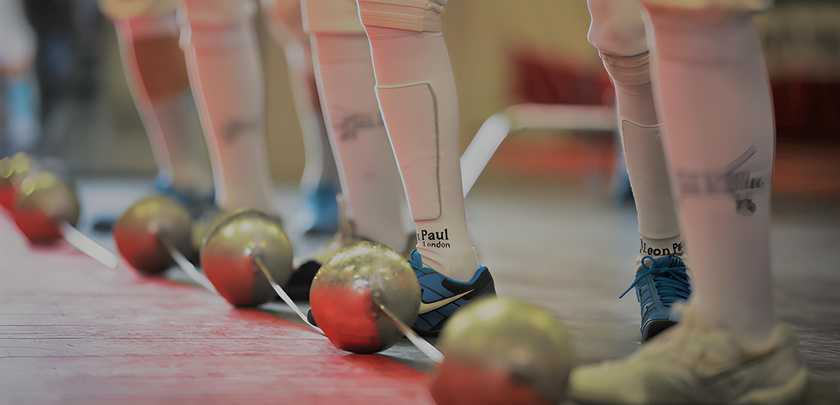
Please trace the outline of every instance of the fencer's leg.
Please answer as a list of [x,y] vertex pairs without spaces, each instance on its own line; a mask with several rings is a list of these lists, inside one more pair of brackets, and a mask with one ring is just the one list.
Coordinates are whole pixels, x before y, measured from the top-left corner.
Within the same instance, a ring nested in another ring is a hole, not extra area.
[[775,324],[772,307],[769,240],[770,216],[770,191],[775,139],[773,112],[769,82],[751,12],[745,2],[737,1],[730,8],[718,7],[696,10],[688,10],[652,2],[646,5],[655,35],[656,71],[654,84],[658,95],[657,106],[664,119],[666,130],[665,144],[679,203],[680,219],[690,247],[694,272],[694,290],[692,306],[698,315],[737,334],[759,341],[767,338]]
[[6,108],[5,121],[6,127],[0,140],[0,156],[11,155],[18,152],[33,152],[37,148],[40,138],[40,107],[38,85],[34,65],[35,54],[37,45],[35,35],[22,9],[22,0],[0,0],[0,87],[0,96],[6,100],[3,104]]
[[437,336],[451,315],[475,299],[487,295],[495,295],[494,281],[487,267],[479,266],[466,223],[460,165],[458,104],[453,74],[441,28],[441,16],[447,1],[406,0],[372,1],[358,0],[359,12],[371,45],[379,104],[404,183],[412,217],[416,225],[418,242],[410,260],[423,292],[418,316],[412,328],[421,335]]
[[[661,124],[655,108],[651,80],[649,58],[641,6],[637,1],[589,0],[589,8],[592,19],[589,35],[590,42],[597,48],[614,85],[626,163],[637,210],[641,240],[635,268],[638,277],[634,284],[641,307],[641,331],[643,339],[648,339],[675,323],[676,319],[670,313],[672,303],[688,298],[690,287],[682,259],[684,245],[679,226],[661,139]],[[679,281],[681,289],[658,288],[663,278]],[[650,255],[654,259],[643,259]]]
[[182,41],[186,49],[189,76],[198,106],[210,153],[216,191],[216,201],[222,210],[227,211],[248,208],[274,213],[271,201],[271,183],[265,139],[264,108],[264,90],[260,58],[254,24],[255,4],[250,1],[202,0],[183,0]]
[[149,13],[125,19],[116,19],[116,23],[121,54],[131,93],[144,124],[158,169],[158,184],[198,195],[208,195],[212,193],[213,181],[204,141],[200,126],[191,107],[194,102],[191,94],[184,55],[179,46],[179,29],[174,11],[167,13]]
[[315,70],[322,102],[322,109],[326,113],[331,139],[341,166],[342,192],[345,198],[348,217],[353,221],[357,236],[384,244],[399,252],[405,251],[408,231],[403,225],[404,200],[402,182],[376,99],[375,80],[368,41],[358,16],[354,0],[334,0],[330,1],[306,1],[307,25],[315,55]]
[[589,0],[589,7],[592,19],[589,35],[590,42],[598,49],[605,66],[614,84],[624,150],[638,214],[641,242],[639,266],[644,255],[658,257],[683,253],[683,244],[671,191],[660,133],[661,123],[657,116],[653,98],[650,74],[649,59],[641,6],[635,1]]
[[417,249],[425,265],[451,278],[466,281],[474,276],[478,263],[466,223],[460,170],[458,105],[454,79],[445,42],[440,29],[440,20],[446,1],[372,1],[358,0],[360,15],[370,41],[376,78],[376,87],[381,109],[403,178],[410,208],[418,233]]
[[338,218],[336,198],[340,183],[336,162],[331,149],[316,87],[309,40],[304,32],[302,17],[301,0],[262,0],[268,25],[275,40],[283,47],[296,111],[303,136],[305,155],[305,165],[300,184],[301,205],[290,226],[303,232],[332,233],[336,231]]
[[760,1],[696,1],[684,6],[673,0],[645,0],[653,35],[648,36],[653,56],[653,80],[657,109],[665,124],[665,149],[678,202],[678,211],[692,259],[694,291],[680,323],[643,346],[636,354],[625,360],[594,367],[586,366],[574,369],[569,380],[573,399],[579,403],[647,404],[728,403],[780,404],[801,403],[808,383],[808,373],[799,360],[795,333],[785,325],[774,321],[772,309],[769,254],[770,177],[774,150],[773,121],[769,85],[752,19],[752,8],[768,4]]

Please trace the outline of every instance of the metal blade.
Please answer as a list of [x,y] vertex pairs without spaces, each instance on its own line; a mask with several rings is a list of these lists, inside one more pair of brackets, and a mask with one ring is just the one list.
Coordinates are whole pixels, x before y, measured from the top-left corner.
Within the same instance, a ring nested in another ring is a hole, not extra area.
[[80,251],[110,268],[116,268],[118,263],[118,259],[116,255],[87,236],[70,224],[66,222],[62,222],[60,226],[64,239],[71,245]]
[[492,157],[495,152],[511,131],[512,128],[510,120],[504,113],[498,113],[487,119],[478,131],[460,159],[463,193],[466,197]]
[[273,278],[263,263],[261,259],[257,257],[258,258],[254,258],[254,262],[264,275],[280,298],[299,316],[301,320],[314,330],[323,335],[325,333],[318,327],[309,322],[306,316],[293,301],[284,290]]
[[466,196],[498,148],[508,135],[521,130],[534,129],[589,131],[617,131],[616,117],[614,108],[605,106],[560,105],[534,104],[517,104],[488,118],[477,132],[460,159],[462,177],[463,193]]
[[164,238],[160,237],[158,241],[163,245],[179,267],[194,281],[204,288],[213,293],[218,294],[216,289],[205,275],[196,269],[194,265],[170,242]]
[[386,318],[391,321],[394,326],[408,338],[411,343],[425,355],[435,362],[439,363],[444,360],[443,354],[433,345],[418,335],[407,325],[397,317],[381,303],[376,302],[377,307]]

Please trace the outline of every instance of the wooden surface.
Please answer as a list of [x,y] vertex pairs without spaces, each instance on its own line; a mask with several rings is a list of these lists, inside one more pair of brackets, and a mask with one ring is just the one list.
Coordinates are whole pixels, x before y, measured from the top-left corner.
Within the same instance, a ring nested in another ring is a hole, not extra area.
[[338,352],[325,338],[304,327],[282,320],[264,311],[232,308],[218,297],[196,287],[169,280],[141,277],[124,266],[110,270],[64,244],[47,248],[30,248],[5,216],[0,221],[0,259],[0,404],[150,403],[314,403],[425,403],[425,374],[380,355],[362,356]]
[[[0,404],[58,403],[426,403],[425,381],[432,364],[406,342],[377,356],[348,355],[333,348],[326,339],[304,328],[285,305],[272,303],[255,310],[234,310],[219,298],[185,282],[184,274],[171,270],[165,279],[146,279],[123,267],[110,271],[66,245],[34,249],[28,246],[5,217],[0,220]],[[552,183],[527,184],[520,179],[503,187],[483,184],[481,180],[467,200],[469,225],[481,260],[493,272],[499,294],[519,298],[545,307],[568,325],[579,364],[627,356],[639,348],[639,308],[632,296],[619,301],[617,297],[633,281],[637,242],[635,213],[632,207],[618,206],[603,195]],[[815,205],[787,199],[774,201],[773,256],[776,314],[797,330],[803,360],[820,379],[823,394],[835,388],[840,373],[840,209],[836,204]],[[85,210],[82,228],[93,213],[120,212],[149,188],[145,182],[83,181],[80,192]],[[281,187],[277,196],[278,206],[287,218],[294,209],[294,191]],[[316,247],[318,241],[293,239],[297,253]],[[814,403],[840,403],[835,396]],[[111,244],[107,235],[99,236],[103,243]]]

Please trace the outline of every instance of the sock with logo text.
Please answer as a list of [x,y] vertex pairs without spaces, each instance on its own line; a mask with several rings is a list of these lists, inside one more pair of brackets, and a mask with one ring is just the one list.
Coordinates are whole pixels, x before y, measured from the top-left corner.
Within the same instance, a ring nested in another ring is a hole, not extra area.
[[440,32],[418,32],[368,26],[366,30],[370,41],[375,69],[377,92],[383,116],[397,159],[405,186],[411,213],[416,225],[418,240],[417,249],[422,257],[424,266],[431,268],[450,278],[463,281],[470,280],[478,268],[475,250],[467,229],[460,169],[458,104],[454,80],[447,49],[443,36]]
[[691,255],[693,273],[691,305],[698,315],[711,324],[725,328],[739,336],[756,341],[766,339],[775,324],[772,307],[769,242],[771,173],[774,153],[774,130],[770,88],[758,37],[749,12],[736,9],[710,8],[689,11],[678,6],[647,5],[655,40],[653,66],[657,109],[665,125],[665,148],[679,200],[678,208],[682,227]]
[[588,36],[590,43],[598,49],[604,66],[614,85],[620,128],[628,173],[637,211],[641,241],[636,267],[641,266],[641,259],[645,256],[661,257],[671,255],[683,255],[683,245],[661,139],[661,122],[657,116],[652,90],[649,57],[641,5],[636,2],[616,2],[609,0],[588,0],[591,24]]
[[623,144],[627,168],[637,211],[641,239],[637,267],[641,265],[641,258],[648,255],[656,257],[671,255],[683,255],[683,244],[661,139],[661,126],[657,118],[651,85],[648,53],[630,56],[619,56],[607,54],[602,51],[601,56],[614,84]]

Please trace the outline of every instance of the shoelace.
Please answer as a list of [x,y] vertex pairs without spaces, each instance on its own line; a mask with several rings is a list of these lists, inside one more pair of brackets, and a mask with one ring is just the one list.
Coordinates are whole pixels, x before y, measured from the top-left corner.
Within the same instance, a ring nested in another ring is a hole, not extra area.
[[[657,260],[650,256],[645,256],[642,260],[642,265],[645,270],[637,274],[635,280],[623,294],[618,298],[622,298],[631,290],[644,278],[651,274],[660,299],[660,300],[665,307],[670,307],[676,300],[687,300],[690,295],[690,284],[689,277],[687,273],[688,268],[683,266],[672,267],[666,266],[656,266]],[[650,265],[646,264],[649,259],[652,264]]]

